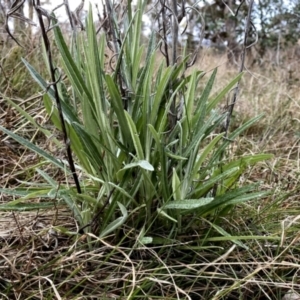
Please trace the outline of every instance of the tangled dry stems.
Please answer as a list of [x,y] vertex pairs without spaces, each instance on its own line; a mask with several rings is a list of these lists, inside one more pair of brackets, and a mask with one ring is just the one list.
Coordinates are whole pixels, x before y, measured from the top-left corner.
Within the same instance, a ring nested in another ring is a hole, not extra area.
[[[145,297],[138,296],[138,299],[149,299],[158,295],[162,299],[222,299],[230,294],[230,299],[240,299],[241,295],[243,299],[269,299],[265,295],[272,299],[279,299],[278,295],[282,296],[290,289],[299,290],[300,284],[298,280],[299,260],[299,252],[294,251],[299,247],[298,238],[284,240],[281,247],[266,241],[250,241],[251,252],[226,243],[220,244],[220,248],[213,246],[195,250],[187,243],[176,243],[165,245],[165,249],[158,247],[138,247],[134,249],[111,244],[92,235],[77,237],[66,237],[55,232],[49,224],[53,221],[54,215],[50,212],[43,214],[22,214],[23,219],[18,220],[18,227],[15,232],[10,231],[9,236],[2,238],[3,244],[1,255],[1,274],[0,283],[10,299],[37,299],[53,297],[60,299],[105,299],[128,299],[136,291],[152,284],[151,295],[145,293]],[[68,216],[67,212],[60,210],[57,224],[68,227],[74,230],[74,220]],[[88,250],[84,239],[89,239],[98,246]],[[7,216],[7,220],[11,220],[12,225],[16,220],[11,216]]]

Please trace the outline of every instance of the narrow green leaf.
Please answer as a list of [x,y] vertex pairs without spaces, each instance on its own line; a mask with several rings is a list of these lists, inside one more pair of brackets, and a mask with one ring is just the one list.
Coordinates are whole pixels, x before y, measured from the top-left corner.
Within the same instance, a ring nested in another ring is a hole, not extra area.
[[99,170],[102,170],[102,174],[107,173],[106,166],[102,158],[102,154],[100,149],[96,146],[91,135],[86,132],[85,128],[81,125],[76,123],[72,123],[72,126],[76,133],[79,139],[82,146],[82,150],[85,155],[89,158],[90,162],[93,166],[94,170],[96,170],[96,173],[99,174]]
[[145,170],[150,171],[154,171],[154,167],[147,161],[145,160],[141,160],[137,162],[140,167]]
[[98,177],[94,176],[90,174],[87,174],[88,177],[93,180],[97,182],[100,182],[101,184],[108,185],[114,188],[119,191],[125,196],[134,201],[134,198],[123,188],[117,184],[116,184],[112,182],[106,182],[102,179]]
[[190,80],[189,83],[187,90],[183,97],[184,104],[184,114],[185,118],[182,124],[183,131],[182,136],[182,144],[185,146],[190,136],[192,128],[191,129],[191,124],[194,108],[195,95],[196,83],[196,72],[194,71]]
[[257,188],[257,185],[249,185],[238,188],[237,188],[231,191],[227,191],[226,193],[222,195],[216,196],[214,200],[203,207],[201,209],[199,213],[203,215],[216,209],[226,204],[231,200],[235,198],[239,197],[247,193],[249,193],[254,190],[253,189]]
[[65,202],[73,214],[75,219],[79,222],[80,226],[84,226],[85,224],[82,217],[81,212],[78,207],[77,200],[77,193],[73,192],[70,188],[69,190],[65,190],[60,192],[60,196]]
[[45,172],[44,171],[37,168],[36,170],[48,183],[49,184],[54,188],[57,188],[58,184],[54,179]]
[[38,125],[34,118],[31,116],[16,103],[3,95],[2,97],[13,107],[24,117],[41,132],[47,137],[49,138],[51,137],[53,142],[57,145],[59,146],[61,143],[54,137],[53,136],[51,132],[43,127]]
[[252,155],[248,155],[240,157],[240,158],[230,162],[226,164],[222,164],[220,167],[215,169],[214,174],[219,174],[225,171],[233,168],[238,167],[243,169],[249,166],[255,165],[256,163],[267,160],[272,158],[274,156],[271,154],[265,154],[261,153],[261,154]]
[[9,204],[0,205],[0,211],[25,211],[36,210],[53,208],[55,204],[56,208],[58,206],[53,202],[42,202],[40,203],[20,203],[15,205],[11,205],[8,203]]
[[222,228],[219,226],[215,224],[210,222],[207,220],[206,222],[210,224],[215,230],[223,236],[228,238],[228,241],[231,241],[237,245],[247,250],[250,249],[247,246],[238,240],[236,239],[231,239],[231,235]]
[[[93,19],[93,15],[91,7],[90,7],[86,21],[87,41],[83,39],[83,43],[82,47],[85,53],[87,82],[89,83],[90,92],[92,96],[90,104],[92,110],[95,114],[96,118],[100,118],[103,113],[107,111],[105,94],[104,93],[104,74],[102,66],[100,59],[99,48],[97,40],[96,30],[95,25]],[[89,94],[85,92],[87,96],[87,100],[89,100]],[[99,40],[104,43],[104,39]],[[97,120],[101,123],[103,120]],[[95,112],[93,111],[95,108]]]
[[124,112],[126,117],[132,140],[133,141],[137,156],[139,160],[144,160],[144,155],[143,151],[137,130],[135,125],[130,115],[125,111]]
[[233,132],[229,135],[228,139],[224,140],[223,144],[220,146],[214,155],[214,156],[212,159],[213,162],[217,161],[224,151],[229,144],[238,136],[245,130],[260,119],[261,119],[264,114],[261,114],[249,120],[238,128]]
[[159,154],[160,166],[161,170],[159,171],[161,183],[162,193],[165,201],[168,201],[170,196],[169,191],[167,174],[168,174],[167,170],[166,153],[165,148],[162,144],[160,138],[160,136],[153,126],[150,124],[148,124],[148,127],[156,143],[157,149]]
[[235,204],[233,205],[240,203],[252,200],[257,200],[262,198],[265,197],[271,193],[270,191],[261,191],[263,192],[258,192],[246,194],[235,198],[227,202],[226,205],[230,205]]
[[214,237],[210,237],[206,238],[206,241],[209,242],[216,242],[225,241],[244,240],[250,240],[254,241],[259,240],[268,241],[266,240],[275,241],[280,241],[281,238],[278,236],[268,236],[264,235],[260,236],[254,235],[250,235],[252,236],[232,236],[228,237],[226,236]]
[[108,90],[110,94],[111,103],[117,116],[118,124],[120,130],[122,134],[123,142],[125,145],[130,139],[130,132],[129,128],[128,119],[126,122],[125,112],[124,110],[122,98],[113,80],[110,75],[106,75],[106,81],[108,89]]
[[[213,132],[225,118],[227,114],[220,115],[218,111],[214,111],[216,112],[212,112],[208,119],[205,120],[205,122],[202,127],[196,127],[194,128],[194,132],[193,136],[191,140],[184,151],[183,156],[188,156],[193,149],[194,151],[195,145],[200,142],[198,141],[204,138]],[[201,123],[197,123],[197,126],[201,126]]]
[[172,217],[166,213],[163,209],[158,208],[157,210],[158,214],[159,215],[170,220],[175,223],[177,223],[177,220]]
[[153,241],[153,237],[149,237],[146,236],[142,237],[139,239],[139,243],[142,245],[144,245],[151,244]]
[[[134,26],[132,29],[133,36],[132,41],[132,50],[131,48],[132,57],[131,61],[134,61],[138,55],[138,51],[140,44],[140,40],[143,35],[142,33],[143,27],[143,22],[142,22],[144,10],[147,4],[146,1],[138,1],[137,13],[136,14],[132,19],[133,21],[135,18]],[[129,46],[131,46],[131,39],[127,39],[130,44]]]
[[174,167],[173,169],[172,182],[173,196],[175,200],[180,200],[181,198],[181,184],[178,176]]
[[176,160],[180,160],[187,161],[188,159],[188,158],[173,154],[173,153],[167,150],[165,150],[167,156]]
[[215,150],[215,146],[224,135],[224,133],[217,135],[204,149],[201,153],[195,164],[193,169],[193,173],[192,177],[195,178],[197,172],[199,172],[201,166],[210,153]]
[[202,183],[201,181],[196,187],[195,190],[192,191],[190,196],[193,197],[201,197],[201,196],[206,194],[216,183],[218,183],[222,184],[222,180],[230,176],[232,176],[240,170],[239,167],[236,167],[229,169],[221,173],[216,175],[214,174],[206,181]]
[[109,224],[108,224],[106,228],[102,230],[100,235],[99,237],[101,238],[106,236],[110,233],[114,231],[122,225],[124,224],[127,219],[128,215],[127,210],[121,203],[117,202],[118,205],[121,211],[122,215],[122,217],[120,217],[115,220]]
[[150,118],[149,123],[154,126],[156,122],[159,110],[160,105],[163,100],[163,97],[169,82],[170,77],[173,71],[173,68],[170,67],[166,69],[163,75],[163,76],[159,82],[159,84],[156,90],[156,92],[151,110]]
[[144,47],[142,45],[139,50],[135,59],[134,58],[134,63],[132,71],[132,87],[134,91],[136,89],[138,73],[140,67],[142,56],[144,51]]
[[[79,96],[83,96],[84,92],[88,97],[89,101],[95,111],[95,109],[91,95],[79,70],[69,50],[69,48],[65,41],[60,28],[59,26],[53,26],[54,30],[55,40],[57,46],[60,52],[62,58],[62,62],[64,66],[64,68],[68,76],[68,77],[72,84],[72,86],[76,91]],[[53,25],[57,25],[55,21]]]
[[196,109],[196,113],[202,110],[202,106],[204,103],[205,105],[208,100],[209,95],[211,92],[215,79],[217,72],[217,67],[213,72],[211,76],[206,84],[204,89],[200,98],[197,102]]
[[241,78],[243,75],[243,73],[240,73],[218,94],[215,98],[210,101],[209,102],[207,106],[207,111],[210,112],[224,97],[236,84]]
[[[49,87],[49,85],[40,75],[26,60],[22,59],[23,62],[29,71],[34,80],[45,90],[50,97],[54,104],[55,105],[56,105],[56,101],[54,92],[53,88]],[[67,122],[79,122],[78,118],[68,106],[65,102],[61,101],[61,104],[64,117]]]
[[171,201],[164,205],[163,209],[187,210],[193,210],[200,207],[204,206],[210,203],[215,199],[213,198],[200,198],[198,199],[189,199],[183,200]]
[[143,160],[139,161],[125,165],[126,166],[117,172],[117,177],[119,181],[121,181],[126,170],[137,167],[139,167],[145,170],[150,171],[154,171],[154,167],[147,161],[146,160]]
[[5,188],[0,188],[0,192],[5,194],[20,197],[25,197],[29,194],[38,193],[39,191],[39,198],[49,198],[48,193],[51,188],[47,185],[40,188],[34,187],[33,188],[31,187],[22,189],[20,188],[13,189]]
[[51,120],[53,124],[57,129],[61,131],[61,123],[59,117],[58,111],[56,107],[55,107],[53,102],[48,94],[44,94],[43,96],[43,100],[45,108],[47,113],[50,117]]
[[66,166],[59,161],[57,159],[46,152],[29,141],[17,135],[11,131],[1,126],[0,125],[0,130],[1,130],[9,136],[30,150],[31,150],[55,165],[61,169],[65,170],[66,168]]

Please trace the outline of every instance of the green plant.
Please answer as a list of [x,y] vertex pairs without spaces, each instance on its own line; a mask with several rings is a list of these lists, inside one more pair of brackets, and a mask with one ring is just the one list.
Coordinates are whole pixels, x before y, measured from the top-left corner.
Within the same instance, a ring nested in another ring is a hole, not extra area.
[[[67,81],[55,70],[55,79],[50,86],[27,61],[23,61],[32,76],[46,92],[43,97],[45,107],[54,125],[64,133],[66,149],[69,145],[76,156],[74,170],[70,171],[65,161],[61,161],[28,141],[1,126],[2,131],[45,159],[41,164],[51,163],[65,172],[67,181],[60,185],[46,173],[37,168],[46,183],[40,186],[31,182],[15,190],[1,189],[2,192],[22,197],[14,201],[0,205],[0,209],[34,209],[48,207],[55,204],[54,199],[62,199],[73,212],[83,231],[91,231],[100,237],[104,237],[111,233],[117,234],[124,223],[138,231],[138,243],[162,242],[154,236],[161,227],[171,240],[177,238],[179,233],[189,231],[194,220],[212,216],[216,219],[227,212],[235,204],[265,196],[267,192],[257,191],[258,185],[239,186],[239,179],[248,167],[271,157],[267,154],[245,156],[231,160],[226,157],[226,150],[236,137],[261,117],[257,117],[248,121],[225,138],[223,133],[215,133],[227,116],[219,112],[217,105],[240,79],[242,75],[236,77],[216,95],[210,96],[217,70],[212,73],[204,89],[199,92],[198,83],[204,79],[205,73],[195,70],[188,76],[184,76],[188,57],[169,67],[162,60],[156,72],[158,44],[154,35],[150,37],[147,48],[140,42],[144,4],[141,0],[134,14],[129,6],[123,24],[123,35],[112,14],[113,32],[121,42],[116,47],[117,52],[114,72],[105,72],[105,46],[107,42],[104,34],[98,38],[90,9],[86,24],[86,33],[75,33],[72,45],[68,46],[59,27],[54,20],[55,41],[61,57],[60,62]],[[29,205],[27,200],[37,197],[52,198],[50,202]],[[76,176],[80,172],[80,188],[74,189],[70,175]],[[34,120],[19,107],[15,106],[34,125]],[[175,123],[173,111],[174,106],[179,111]],[[44,134],[49,137],[52,133],[43,129]],[[58,140],[54,140],[58,144],[63,144]]]

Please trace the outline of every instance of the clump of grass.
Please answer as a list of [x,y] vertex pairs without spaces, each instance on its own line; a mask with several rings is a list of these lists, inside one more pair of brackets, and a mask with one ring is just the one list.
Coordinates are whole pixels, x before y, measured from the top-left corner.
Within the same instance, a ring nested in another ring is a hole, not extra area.
[[[117,61],[114,73],[108,74],[104,73],[104,55],[105,35],[98,42],[91,12],[86,24],[87,36],[76,33],[72,52],[70,52],[58,26],[54,26],[55,41],[62,57],[61,63],[70,83],[72,93],[68,93],[66,83],[59,79],[61,75],[57,74],[52,60],[50,42],[45,31],[43,35],[53,89],[40,75],[27,61],[23,60],[31,74],[43,88],[49,91],[44,96],[45,106],[54,124],[62,133],[68,156],[69,165],[77,190],[64,186],[58,187],[46,174],[41,173],[50,186],[42,191],[39,196],[43,197],[54,192],[70,206],[83,230],[90,231],[102,237],[117,230],[129,220],[132,227],[141,230],[140,241],[153,242],[153,237],[146,234],[161,225],[167,231],[176,229],[170,237],[176,237],[178,232],[186,231],[183,227],[189,226],[190,220],[183,217],[197,210],[197,217],[204,216],[232,204],[262,196],[261,192],[252,192],[256,187],[250,185],[237,189],[238,179],[246,167],[268,158],[268,155],[254,155],[229,161],[223,158],[224,151],[230,142],[257,119],[250,120],[233,132],[225,140],[223,133],[213,136],[214,131],[227,116],[216,109],[217,104],[242,76],[238,76],[217,94],[209,98],[216,74],[215,70],[197,98],[198,83],[203,77],[202,72],[196,71],[184,78],[184,74],[188,57],[170,67],[160,62],[158,71],[154,74],[154,65],[157,45],[153,34],[150,39],[144,64],[140,63],[145,48],[140,45],[140,36],[143,5],[141,2],[135,17],[128,13],[129,23],[124,24],[123,44],[115,46]],[[64,171],[66,166],[48,153],[4,128],[2,130]],[[83,171],[84,193],[81,189],[71,151],[70,144],[78,159],[77,168]],[[115,37],[120,34],[120,30],[116,27],[112,33]],[[140,215],[138,219],[132,219],[127,216],[136,214]],[[49,131],[43,130],[44,135],[49,136]],[[27,114],[27,120],[33,121]],[[167,59],[169,53],[164,53]]]
[[[220,108],[223,98],[240,78],[228,82],[228,77],[234,77],[235,70],[219,65],[219,72],[200,72],[198,67],[188,75],[185,68],[185,60],[167,68],[163,61],[157,63],[157,44],[153,35],[147,47],[140,45],[139,36],[143,9],[141,5],[135,15],[130,17],[128,12],[114,71],[109,73],[104,58],[106,36],[96,36],[91,13],[86,24],[87,34],[75,33],[74,43],[68,46],[59,27],[54,27],[55,39],[61,58],[59,63],[64,73],[54,72],[58,97],[55,93],[55,85],[50,85],[27,60],[22,60],[42,88],[45,108],[55,127],[63,133],[53,137],[52,128],[40,128],[22,106],[8,99],[9,103],[42,135],[53,140],[54,149],[64,149],[70,143],[75,158],[74,164],[81,190],[76,189],[66,156],[58,152],[50,153],[46,147],[15,134],[14,130],[2,127],[3,131],[38,155],[41,159],[29,168],[35,177],[19,183],[19,188],[0,190],[6,195],[1,206],[2,211],[32,210],[19,215],[14,212],[11,222],[16,224],[16,229],[2,236],[5,246],[2,258],[3,272],[0,281],[3,297],[33,299],[39,288],[39,297],[74,299],[80,298],[161,299],[259,299],[266,297],[281,299],[290,288],[299,288],[299,284],[294,280],[297,267],[297,238],[293,237],[297,229],[296,204],[294,198],[298,184],[285,190],[284,182],[273,185],[281,164],[272,159],[270,163],[256,164],[271,156],[261,154],[267,147],[266,141],[256,142],[257,136],[269,124],[262,118],[258,124],[257,112],[247,114],[238,106],[232,133],[226,138],[217,130],[226,116]],[[169,109],[173,104],[181,113],[174,124]],[[60,112],[66,125],[66,132],[62,131]],[[208,70],[216,64],[210,55],[212,62]],[[242,97],[247,86],[243,84]],[[278,137],[279,129],[272,134]],[[10,239],[7,235],[20,237]],[[55,165],[50,170],[49,162]],[[265,184],[256,184],[263,179]],[[52,171],[60,169],[59,174]]]

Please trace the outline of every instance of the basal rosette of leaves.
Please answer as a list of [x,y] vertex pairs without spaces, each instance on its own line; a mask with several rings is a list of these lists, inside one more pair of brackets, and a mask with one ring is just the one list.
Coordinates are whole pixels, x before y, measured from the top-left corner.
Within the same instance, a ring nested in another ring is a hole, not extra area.
[[[239,179],[248,167],[270,158],[270,154],[260,154],[241,157],[231,160],[226,159],[225,149],[246,129],[258,120],[261,116],[251,119],[226,137],[217,131],[226,117],[218,109],[218,104],[240,79],[240,74],[216,95],[211,95],[217,69],[209,76],[195,69],[191,75],[184,76],[188,56],[175,65],[167,67],[164,61],[158,62],[157,50],[160,42],[152,35],[146,45],[141,43],[142,18],[144,5],[141,1],[135,13],[128,13],[124,19],[121,36],[117,23],[114,29],[120,38],[120,47],[113,72],[105,71],[105,48],[107,44],[105,35],[97,35],[91,10],[86,21],[86,31],[73,34],[72,44],[68,45],[59,25],[53,27],[55,42],[60,54],[59,65],[64,75],[57,83],[69,140],[74,154],[76,171],[81,173],[80,182],[82,193],[78,193],[72,184],[59,184],[56,180],[37,168],[45,181],[42,187],[31,182],[28,186],[24,185],[14,190],[0,189],[5,193],[17,196],[17,200],[0,205],[1,210],[49,208],[54,205],[50,198],[54,198],[69,206],[79,224],[87,232],[91,231],[101,237],[117,232],[125,224],[139,231],[139,242],[144,243],[154,242],[153,233],[162,228],[163,232],[170,232],[169,238],[176,238],[177,233],[188,231],[196,219],[225,213],[236,204],[265,196],[267,192],[260,191],[258,185],[239,185]],[[45,107],[54,125],[61,131],[61,126],[53,89],[27,61],[23,61],[31,75],[46,92],[43,97]],[[68,178],[70,174],[68,164],[2,126],[2,131],[41,156],[45,163],[50,163],[63,170]],[[179,113],[174,127],[170,121],[170,107],[175,104]],[[31,204],[30,199],[38,197],[48,199],[38,204]],[[19,107],[11,102],[34,125],[34,119]],[[49,137],[52,133],[44,128],[40,130]],[[58,145],[63,143],[56,139]]]

